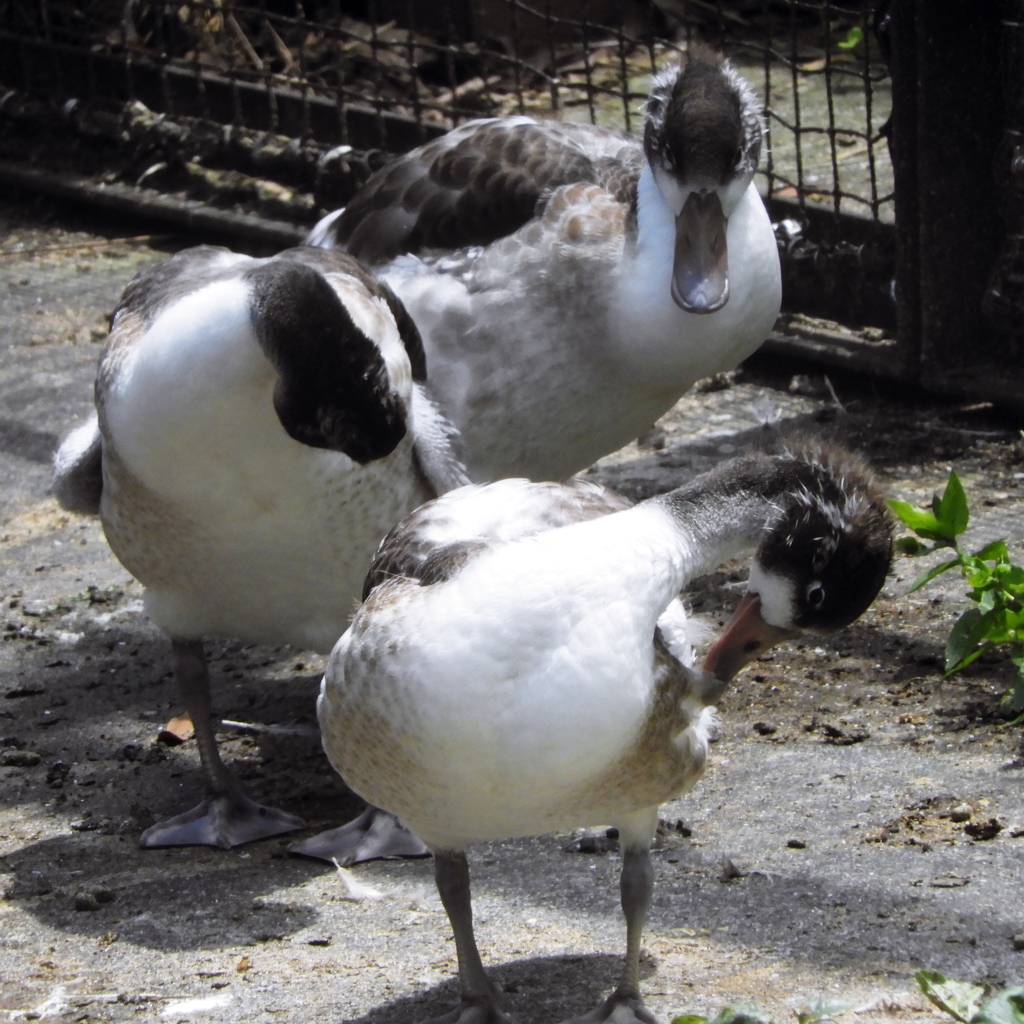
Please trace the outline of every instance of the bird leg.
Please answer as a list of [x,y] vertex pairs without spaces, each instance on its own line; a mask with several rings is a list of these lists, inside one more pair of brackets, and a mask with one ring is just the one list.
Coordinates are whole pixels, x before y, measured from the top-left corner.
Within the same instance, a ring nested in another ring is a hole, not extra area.
[[650,843],[657,821],[657,808],[650,812],[644,812],[633,825],[619,828],[623,863],[620,878],[621,903],[626,920],[627,936],[625,961],[619,983],[613,993],[594,1010],[587,1014],[573,1018],[563,1024],[602,1024],[606,1021],[616,1024],[660,1024],[657,1018],[644,1006],[639,985],[639,960],[642,935],[653,892],[654,872],[649,850]]
[[207,786],[207,797],[193,809],[147,829],[140,838],[141,846],[148,847],[207,845],[227,849],[240,844],[303,828],[305,823],[294,815],[258,804],[248,797],[242,784],[225,766],[218,752],[213,721],[208,671],[201,641],[172,639],[174,671],[180,694],[193,724]]
[[337,863],[343,866],[374,859],[390,857],[421,857],[430,855],[430,851],[422,841],[402,825],[394,815],[369,804],[360,815],[343,826],[323,832],[289,847],[291,853]]
[[435,850],[435,879],[440,897],[453,929],[458,959],[461,998],[459,1008],[423,1024],[512,1024],[506,1012],[507,1002],[485,973],[475,939],[473,928],[469,871],[465,853]]

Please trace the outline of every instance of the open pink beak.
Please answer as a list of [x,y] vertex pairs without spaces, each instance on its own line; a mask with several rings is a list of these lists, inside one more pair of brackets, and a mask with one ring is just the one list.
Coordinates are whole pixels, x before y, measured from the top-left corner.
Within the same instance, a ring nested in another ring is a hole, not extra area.
[[760,613],[761,604],[759,595],[748,592],[741,601],[721,636],[708,652],[704,665],[704,671],[723,681],[729,681],[749,662],[781,641],[799,635],[799,630],[772,626],[765,622]]

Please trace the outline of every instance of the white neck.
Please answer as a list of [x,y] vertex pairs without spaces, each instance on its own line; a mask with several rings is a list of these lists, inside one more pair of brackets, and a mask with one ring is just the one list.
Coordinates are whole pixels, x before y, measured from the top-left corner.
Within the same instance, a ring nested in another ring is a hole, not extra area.
[[712,495],[706,500],[697,499],[682,506],[660,501],[650,502],[671,522],[676,534],[676,544],[680,551],[685,553],[686,575],[680,586],[688,580],[712,571],[724,562],[756,544],[772,516],[772,506],[763,496],[748,492],[728,497]]
[[650,499],[639,506],[657,508],[672,524],[680,547],[693,553],[689,567],[692,576],[710,571],[740,551],[757,543],[767,527],[780,513],[779,498],[793,485],[786,463],[762,454],[754,454],[723,466],[674,491]]

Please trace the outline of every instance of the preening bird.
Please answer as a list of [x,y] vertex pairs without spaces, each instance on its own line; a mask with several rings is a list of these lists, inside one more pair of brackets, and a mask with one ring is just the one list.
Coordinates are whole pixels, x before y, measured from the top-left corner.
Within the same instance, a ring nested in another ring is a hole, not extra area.
[[[507,1021],[502,995],[484,973],[473,932],[466,848],[472,843],[600,824],[617,826],[623,853],[621,892],[627,926],[626,963],[615,993],[580,1022],[655,1020],[643,1005],[637,973],[641,936],[654,882],[648,850],[660,804],[693,787],[704,769],[712,704],[734,672],[780,639],[807,630],[827,632],[855,620],[877,595],[890,565],[892,541],[887,507],[861,462],[837,450],[810,448],[775,456],[753,455],[733,460],[671,492],[628,508],[612,493],[580,482],[560,485],[513,480],[456,489],[411,514],[388,535],[370,568],[367,599],[330,656],[318,705],[324,746],[332,763],[356,792],[399,816],[434,851],[437,886],[455,934],[461,989],[461,1007],[439,1022]],[[750,544],[757,545],[746,596],[700,672],[691,668],[680,589]]]
[[422,334],[430,368],[428,391],[463,437],[469,474],[480,482],[511,476],[562,480],[642,434],[699,378],[734,367],[757,348],[772,329],[780,308],[781,277],[775,236],[753,180],[760,153],[763,125],[757,96],[729,63],[706,48],[693,47],[685,62],[653,79],[641,140],[608,129],[520,116],[472,121],[385,166],[372,176],[344,209],[325,217],[308,238],[309,243],[346,250],[374,269],[402,300]]
[[[328,652],[345,629],[365,571],[383,534],[408,511],[468,479],[452,448],[453,430],[424,394],[425,364],[419,333],[394,295],[345,254],[295,248],[270,259],[254,259],[207,246],[184,251],[133,279],[121,299],[97,370],[95,417],[68,437],[55,458],[55,492],[66,508],[100,514],[109,544],[121,563],[145,585],[145,611],[171,638],[176,679],[194,725],[209,793],[199,807],[147,829],[141,841],[148,846],[199,844],[230,846],[302,827],[300,818],[253,802],[218,755],[211,715],[209,680],[200,637],[212,634]],[[403,832],[387,852],[423,852],[414,838]]]

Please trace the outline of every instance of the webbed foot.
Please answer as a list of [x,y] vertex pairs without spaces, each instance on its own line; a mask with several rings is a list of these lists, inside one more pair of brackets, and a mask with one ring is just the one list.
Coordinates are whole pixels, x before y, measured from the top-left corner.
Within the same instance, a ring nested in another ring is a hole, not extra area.
[[429,849],[391,814],[369,804],[360,815],[345,825],[322,833],[309,839],[298,842],[289,847],[289,852],[319,859],[345,866],[368,860],[390,857],[423,857],[431,855]]
[[645,1007],[641,997],[626,995],[616,991],[595,1009],[589,1013],[564,1021],[563,1024],[663,1024],[660,1020]]
[[173,846],[204,845],[229,849],[238,845],[304,828],[305,824],[300,818],[283,811],[261,805],[242,795],[224,795],[205,799],[191,810],[148,828],[140,838],[140,845],[148,848]]
[[463,999],[459,1007],[449,1013],[421,1022],[417,1024],[511,1024],[511,1017],[502,1006],[500,999],[496,996],[492,998],[487,997],[471,1000]]

